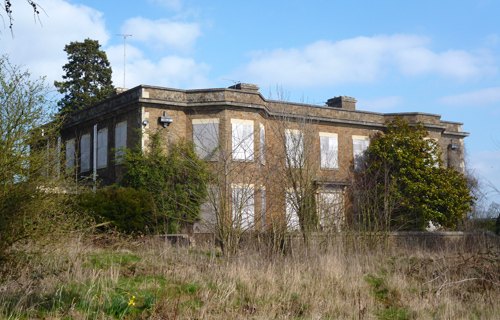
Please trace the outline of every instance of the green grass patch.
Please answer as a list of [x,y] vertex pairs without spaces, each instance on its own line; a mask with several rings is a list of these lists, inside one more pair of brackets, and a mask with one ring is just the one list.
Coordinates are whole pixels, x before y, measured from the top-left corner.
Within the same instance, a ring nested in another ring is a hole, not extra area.
[[181,292],[191,295],[197,292],[201,288],[200,284],[195,282],[196,283],[186,283],[182,284],[179,288],[179,292]]
[[384,320],[402,320],[411,319],[411,314],[409,310],[405,308],[401,308],[399,305],[399,297],[396,291],[390,289],[387,285],[385,276],[386,270],[376,276],[370,274],[364,277],[364,279],[371,287],[371,291],[375,299],[380,303],[381,307],[375,313],[379,319]]
[[379,277],[371,275],[368,275],[364,277],[364,278],[367,283],[371,285],[372,289],[372,293],[374,294],[375,299],[381,302],[386,303],[389,296],[389,290],[386,285],[385,282],[385,277],[383,276],[379,276]]
[[377,310],[376,314],[380,320],[407,320],[411,319],[411,314],[408,309],[392,308],[391,309],[381,310]]
[[141,261],[140,257],[134,254],[113,252],[114,253],[101,253],[89,255],[87,258],[89,268],[90,267],[96,269],[108,270],[112,265],[116,265],[125,266]]

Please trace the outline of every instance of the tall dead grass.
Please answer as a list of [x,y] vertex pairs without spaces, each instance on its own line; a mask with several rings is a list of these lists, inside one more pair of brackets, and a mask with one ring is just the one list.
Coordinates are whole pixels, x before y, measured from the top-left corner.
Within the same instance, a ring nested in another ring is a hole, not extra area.
[[115,319],[275,319],[500,319],[500,251],[486,246],[450,248],[435,251],[382,246],[375,248],[352,241],[337,242],[309,250],[297,248],[284,256],[265,254],[258,248],[249,246],[235,256],[224,258],[216,248],[176,248],[159,239],[119,242],[107,247],[99,247],[81,238],[67,239],[59,247],[41,250],[32,244],[23,249],[30,251],[26,258],[28,262],[20,269],[11,271],[4,280],[0,289],[0,317],[8,319]]

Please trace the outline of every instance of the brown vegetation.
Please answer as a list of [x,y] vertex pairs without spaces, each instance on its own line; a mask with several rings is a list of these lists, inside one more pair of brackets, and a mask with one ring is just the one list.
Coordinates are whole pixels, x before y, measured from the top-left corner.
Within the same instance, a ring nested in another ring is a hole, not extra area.
[[283,256],[265,254],[252,244],[240,250],[238,255],[226,257],[213,247],[199,248],[176,248],[158,239],[126,241],[111,237],[105,246],[80,238],[66,240],[65,244],[51,249],[26,245],[25,266],[21,269],[11,270],[0,286],[0,318],[51,319],[237,319],[245,318],[260,319],[478,319],[500,318],[500,250],[487,247],[485,239],[476,239],[474,247],[461,246],[433,251],[382,246],[378,248],[368,248],[355,239],[345,237],[341,240],[305,250],[298,248]]

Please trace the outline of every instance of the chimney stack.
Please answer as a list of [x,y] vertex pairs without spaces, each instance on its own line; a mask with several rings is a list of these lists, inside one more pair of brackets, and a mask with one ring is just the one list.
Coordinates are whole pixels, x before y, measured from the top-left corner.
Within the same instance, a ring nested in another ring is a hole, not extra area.
[[349,110],[355,110],[355,105],[357,101],[355,98],[347,96],[339,96],[329,99],[326,103],[326,105],[333,108],[339,108]]
[[254,84],[242,83],[238,83],[234,85],[227,88],[232,89],[233,89],[249,91],[257,91],[260,89],[259,86],[258,86]]

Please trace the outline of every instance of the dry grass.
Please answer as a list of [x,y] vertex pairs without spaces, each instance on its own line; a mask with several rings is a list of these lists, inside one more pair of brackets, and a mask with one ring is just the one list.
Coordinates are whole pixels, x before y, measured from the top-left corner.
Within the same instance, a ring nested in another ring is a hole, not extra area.
[[238,256],[223,258],[215,248],[175,248],[159,240],[150,239],[138,242],[125,242],[105,247],[98,247],[80,239],[71,239],[54,250],[26,247],[32,250],[22,268],[11,272],[0,286],[0,318],[9,319],[242,319],[500,319],[500,254],[498,250],[487,250],[483,247],[430,252],[421,250],[390,248],[379,249],[355,248],[332,244],[327,248],[305,251],[299,249],[285,256],[262,255],[257,249],[242,249]]

